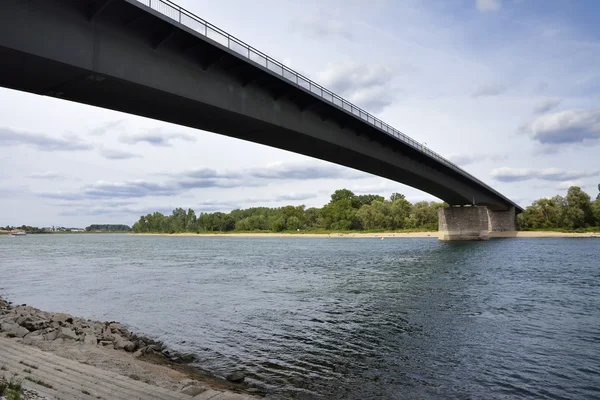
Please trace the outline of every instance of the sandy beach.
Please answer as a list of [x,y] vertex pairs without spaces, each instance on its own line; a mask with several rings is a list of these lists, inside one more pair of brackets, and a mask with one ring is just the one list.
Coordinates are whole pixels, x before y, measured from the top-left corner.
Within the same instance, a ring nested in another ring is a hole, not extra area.
[[[208,233],[197,234],[193,233],[183,233],[167,234],[155,233],[131,234],[135,235],[174,236],[211,237],[281,237],[332,238],[374,238],[378,239],[385,238],[438,238],[438,231],[432,232],[393,232],[371,233],[332,233],[328,234],[324,233],[227,233],[218,233],[214,234]],[[512,231],[510,232],[490,232],[490,238],[509,238],[513,237],[520,238],[588,238],[600,238],[600,232],[587,232],[583,233],[571,232],[537,231]]]

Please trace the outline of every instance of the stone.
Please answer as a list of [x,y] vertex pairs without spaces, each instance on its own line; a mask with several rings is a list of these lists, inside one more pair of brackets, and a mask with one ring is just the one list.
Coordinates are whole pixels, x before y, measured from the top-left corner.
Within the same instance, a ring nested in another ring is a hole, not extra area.
[[85,343],[83,344],[96,346],[98,341],[97,340],[96,336],[92,333],[86,333],[83,341]]
[[14,335],[14,337],[22,338],[29,333],[29,330],[19,325],[15,324],[13,324],[10,329],[11,330],[7,330],[8,335]]
[[37,331],[31,331],[23,337],[25,338],[29,338],[38,337],[41,339],[43,339],[43,333],[39,330],[35,330]]
[[54,331],[47,332],[47,333],[43,335],[45,340],[47,341],[51,341],[55,340],[58,336],[59,332],[58,330],[52,330]]
[[113,348],[116,350],[120,350],[124,349],[125,345],[126,345],[126,341],[121,338],[122,337],[117,337],[115,341],[114,342]]
[[135,343],[131,342],[132,341],[127,341],[124,347],[124,350],[128,352],[134,352],[136,349]]
[[136,358],[137,358],[141,357],[144,353],[143,349],[139,349],[133,353],[133,357]]
[[121,328],[121,324],[113,322],[114,323],[110,323],[108,327],[112,333],[118,333],[122,327]]
[[244,375],[246,374],[240,371],[236,371],[226,376],[226,380],[231,381],[229,382],[239,383],[243,382],[246,376]]
[[70,319],[71,319],[72,322],[72,316],[67,314],[61,313],[54,313],[51,318],[52,321],[55,322],[65,322]]
[[113,341],[105,340],[100,340],[99,344],[103,346],[106,346],[113,345]]
[[74,340],[78,340],[78,338],[76,334],[71,328],[62,327],[58,329],[58,334],[57,338],[59,339]]
[[180,356],[181,360],[181,362],[186,363],[190,363],[194,361],[195,359],[195,358],[194,354],[188,353],[187,354],[183,354]]
[[191,396],[195,396],[206,391],[207,389],[206,387],[202,386],[194,385],[190,385],[181,390],[181,393],[186,394]]
[[20,325],[26,328],[31,331],[34,331],[47,328],[48,326],[48,321],[43,319],[35,319],[32,317],[27,317]]
[[178,382],[184,387],[186,387],[194,384],[198,384],[199,382],[195,380],[191,379],[187,378],[189,379],[184,379]]

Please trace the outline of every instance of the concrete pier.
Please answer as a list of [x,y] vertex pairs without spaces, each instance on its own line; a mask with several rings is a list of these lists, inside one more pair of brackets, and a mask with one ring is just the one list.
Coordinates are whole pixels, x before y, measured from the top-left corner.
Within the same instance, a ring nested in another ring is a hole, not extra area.
[[496,211],[488,210],[488,219],[489,231],[497,232],[516,231],[516,216],[515,207],[511,206],[508,211]]
[[439,224],[439,239],[445,241],[464,241],[485,240],[489,240],[489,219],[487,207],[483,206],[466,206],[464,207],[455,207],[441,208],[438,210]]

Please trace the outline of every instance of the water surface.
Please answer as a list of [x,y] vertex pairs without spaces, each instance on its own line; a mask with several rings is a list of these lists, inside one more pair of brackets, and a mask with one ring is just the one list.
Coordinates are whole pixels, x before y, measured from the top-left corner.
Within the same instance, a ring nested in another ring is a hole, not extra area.
[[404,239],[185,237],[110,235],[32,235],[21,238],[0,237],[0,293],[15,302],[96,319],[121,321],[133,330],[164,340],[172,348],[196,353],[201,366],[223,376],[235,369],[247,370],[250,381],[268,389],[269,398],[322,399],[477,399],[514,398],[549,399],[600,398],[600,239],[560,238],[536,239],[500,239],[476,243],[443,242],[427,238]]

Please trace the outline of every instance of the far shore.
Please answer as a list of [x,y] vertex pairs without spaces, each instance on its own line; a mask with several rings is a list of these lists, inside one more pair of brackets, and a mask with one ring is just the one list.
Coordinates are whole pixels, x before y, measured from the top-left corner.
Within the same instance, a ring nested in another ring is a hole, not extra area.
[[[425,231],[423,232],[392,232],[370,233],[357,232],[345,233],[198,233],[176,233],[172,234],[162,233],[129,233],[133,235],[160,236],[207,237],[296,237],[319,238],[327,237],[330,238],[429,238],[438,238],[438,231],[429,232]],[[568,232],[546,231],[508,231],[506,232],[490,232],[490,238],[509,238],[513,237],[520,238],[571,238],[575,237],[584,238],[600,238],[600,232]]]

